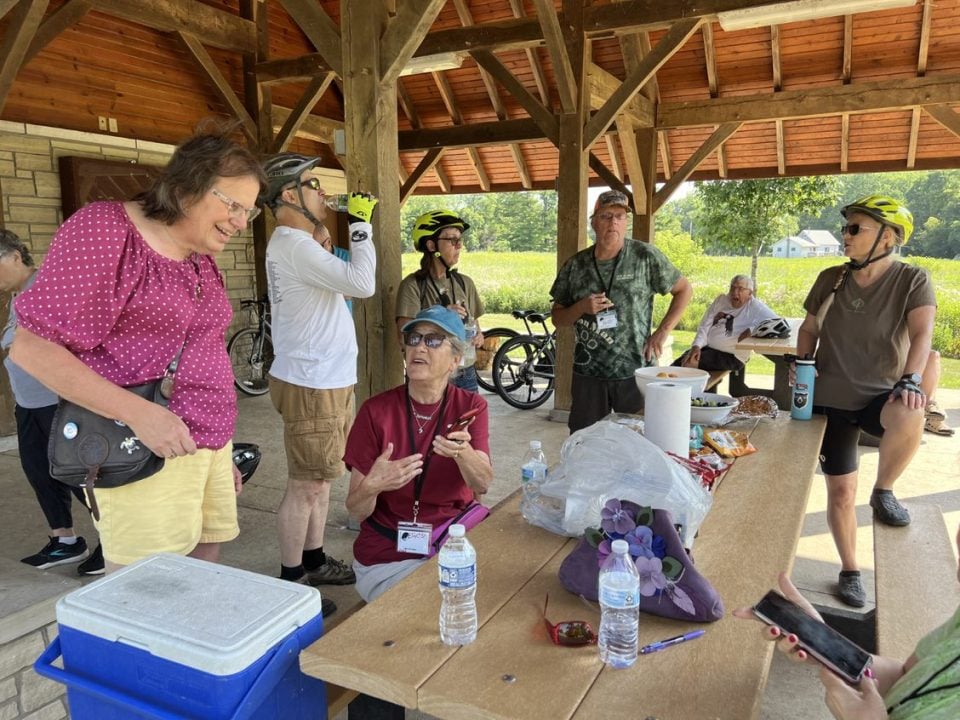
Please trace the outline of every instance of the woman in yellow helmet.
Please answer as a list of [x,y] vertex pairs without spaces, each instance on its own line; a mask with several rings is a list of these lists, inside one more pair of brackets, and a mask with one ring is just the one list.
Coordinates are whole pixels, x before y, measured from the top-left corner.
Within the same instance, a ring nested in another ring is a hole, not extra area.
[[814,409],[828,417],[820,458],[828,489],[827,519],[840,556],[839,596],[844,603],[857,607],[864,606],[865,596],[856,559],[856,492],[858,476],[858,441],[861,430],[880,437],[878,474],[870,500],[876,521],[899,526],[910,524],[909,512],[896,498],[891,489],[917,450],[923,433],[925,398],[936,380],[921,378],[930,350],[936,304],[932,283],[926,270],[900,261],[893,251],[908,240],[913,230],[913,214],[896,199],[872,194],[842,208],[846,223],[842,228],[843,246],[848,263],[821,272],[804,303],[807,314],[799,331],[798,356],[816,357],[817,376],[814,388]]
[[484,312],[483,304],[472,279],[456,270],[463,245],[463,235],[471,226],[455,213],[444,208],[421,214],[414,223],[413,240],[415,249],[423,254],[420,269],[404,278],[399,286],[396,307],[396,322],[402,338],[402,327],[422,310],[437,304],[456,312],[463,322],[467,333],[466,348],[460,369],[450,381],[456,386],[474,392],[478,391],[475,366],[477,349],[484,342],[478,319]]

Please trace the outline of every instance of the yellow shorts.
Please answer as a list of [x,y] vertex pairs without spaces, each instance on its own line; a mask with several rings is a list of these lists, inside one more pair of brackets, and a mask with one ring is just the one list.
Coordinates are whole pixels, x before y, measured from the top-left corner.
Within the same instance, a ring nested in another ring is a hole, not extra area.
[[118,565],[127,565],[154,553],[165,552],[187,555],[200,543],[216,543],[230,541],[238,536],[237,505],[232,472],[232,443],[218,450],[201,449],[194,454],[167,460],[160,472],[145,479],[120,487],[96,490],[101,517],[97,525],[105,559]]
[[313,389],[291,384],[270,376],[269,380],[271,399],[275,408],[282,415],[284,426],[284,442],[287,460],[289,478],[295,480],[333,480],[344,474],[346,469],[342,459],[345,451],[345,443],[352,424],[354,413],[354,386],[334,389]]

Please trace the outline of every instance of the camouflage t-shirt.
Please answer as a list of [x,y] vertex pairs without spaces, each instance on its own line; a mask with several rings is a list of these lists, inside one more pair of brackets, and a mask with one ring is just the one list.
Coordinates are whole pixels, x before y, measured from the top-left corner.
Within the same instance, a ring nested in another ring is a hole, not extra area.
[[[643,359],[643,346],[651,332],[654,293],[667,294],[682,275],[660,250],[649,244],[628,238],[618,258],[594,261],[593,246],[581,251],[568,260],[561,269],[550,291],[553,302],[567,308],[591,293],[606,292],[616,311],[617,323],[615,328],[599,329],[595,315],[583,315],[574,325],[576,340],[573,371],[578,374],[611,379],[631,378],[635,369],[649,364]],[[615,274],[611,285],[611,275]]]

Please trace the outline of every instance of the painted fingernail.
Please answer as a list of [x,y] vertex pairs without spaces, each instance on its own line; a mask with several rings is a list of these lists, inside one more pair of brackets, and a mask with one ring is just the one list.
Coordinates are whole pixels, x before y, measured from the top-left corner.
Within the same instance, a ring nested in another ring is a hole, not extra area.
[[792,634],[788,635],[788,641],[792,643],[796,643],[797,641],[797,637],[795,634]]
[[774,627],[771,627],[767,630],[771,637],[776,637],[780,634],[778,628]]
[[873,679],[875,678],[875,674],[871,668],[867,668],[864,673],[868,678]]

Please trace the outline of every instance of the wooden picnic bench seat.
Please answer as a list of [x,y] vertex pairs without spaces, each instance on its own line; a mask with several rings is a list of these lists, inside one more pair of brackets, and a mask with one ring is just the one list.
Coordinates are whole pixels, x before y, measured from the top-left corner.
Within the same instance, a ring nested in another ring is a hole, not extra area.
[[953,550],[953,532],[947,528],[943,514],[937,505],[910,503],[911,525],[904,527],[891,527],[878,522],[873,523],[874,541],[877,653],[904,660],[913,652],[920,639],[947,620],[956,610],[960,601],[960,586],[957,581],[957,562]]

